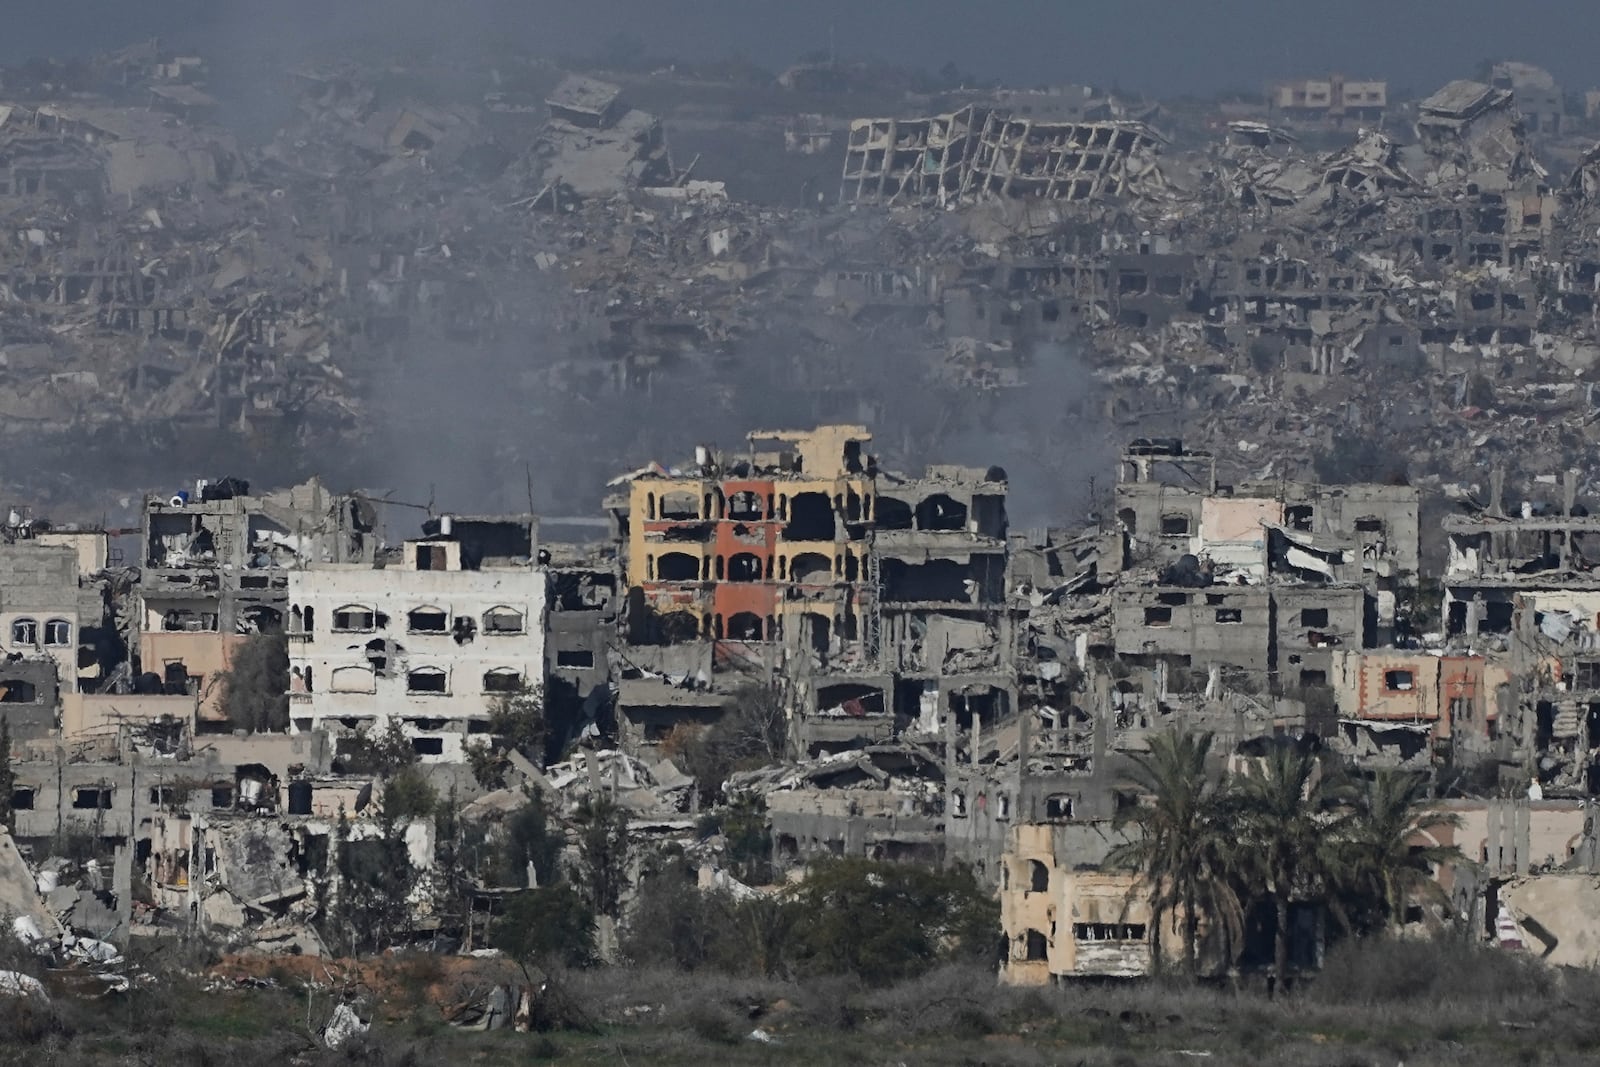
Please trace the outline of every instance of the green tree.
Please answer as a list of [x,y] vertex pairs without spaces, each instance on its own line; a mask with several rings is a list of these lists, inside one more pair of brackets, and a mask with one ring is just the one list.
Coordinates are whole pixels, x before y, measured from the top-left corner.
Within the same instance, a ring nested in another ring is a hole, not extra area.
[[524,685],[514,691],[499,695],[491,707],[488,727],[489,743],[469,746],[467,754],[475,778],[484,788],[496,789],[504,786],[508,752],[513,750],[539,767],[545,764],[548,739],[548,722],[545,690],[541,687]]
[[563,884],[525,890],[508,899],[503,915],[491,926],[490,941],[518,963],[529,982],[537,990],[532,1003],[531,1024],[534,1030],[571,1029],[595,1030],[595,1022],[582,1002],[566,991],[561,968],[591,965],[596,959],[596,918],[593,910],[573,886]]
[[372,774],[389,779],[402,769],[414,766],[421,761],[418,753],[398,720],[391,719],[383,731],[371,728],[347,741],[338,761],[339,769],[348,774]]
[[872,984],[885,984],[920,974],[940,962],[961,958],[993,958],[1000,935],[998,904],[965,867],[936,870],[915,865],[882,863],[856,859],[835,859],[812,865],[805,880],[789,890],[787,900],[795,912],[785,917],[789,951],[800,971],[816,974],[853,974]]
[[538,885],[545,886],[555,883],[559,875],[558,864],[565,840],[559,831],[552,831],[544,798],[537,791],[528,798],[528,803],[506,818],[498,881],[502,885],[527,886],[527,865],[533,865]]
[[493,924],[490,941],[530,972],[536,970],[547,974],[557,966],[585,966],[595,960],[595,913],[579,893],[568,884],[526,890],[511,897],[506,904],[504,914]]
[[627,813],[608,796],[586,797],[574,813],[573,821],[578,829],[577,847],[578,863],[574,873],[577,887],[596,914],[620,918],[622,897],[629,884],[629,850]]
[[1224,814],[1233,832],[1230,853],[1237,876],[1247,884],[1261,885],[1274,910],[1274,948],[1272,977],[1275,989],[1287,989],[1291,902],[1295,899],[1325,899],[1330,886],[1345,883],[1351,878],[1344,842],[1352,820],[1345,784],[1329,773],[1316,755],[1285,744],[1271,750],[1250,773],[1238,779],[1228,796]]
[[1455,845],[1425,844],[1430,840],[1437,842],[1445,831],[1460,827],[1460,817],[1431,807],[1427,775],[1394,769],[1381,769],[1359,792],[1352,818],[1346,822],[1342,861],[1336,871],[1342,880],[1339,888],[1355,896],[1358,902],[1373,901],[1386,926],[1403,924],[1407,902],[1420,897],[1443,903],[1448,898],[1433,876],[1435,866],[1464,859]]
[[289,725],[288,694],[289,661],[286,636],[281,633],[253,634],[233,652],[228,669],[213,676],[214,683],[222,685],[219,705],[233,728],[255,732],[282,731]]
[[725,839],[725,850],[722,856],[723,863],[739,880],[751,885],[766,885],[772,880],[772,837],[765,799],[758,794],[740,793],[723,809],[706,812],[700,819],[697,829],[701,841],[719,833]]
[[1151,892],[1154,959],[1159,968],[1163,955],[1160,939],[1167,915],[1181,918],[1185,966],[1191,977],[1199,970],[1198,929],[1202,915],[1209,917],[1230,946],[1239,942],[1243,924],[1242,908],[1230,882],[1224,857],[1230,832],[1216,786],[1208,777],[1206,763],[1213,739],[1211,734],[1173,731],[1153,736],[1147,753],[1135,755],[1128,782],[1146,801],[1118,813],[1117,828],[1134,827],[1138,835],[1113,849],[1107,864],[1141,871]]
[[446,796],[432,805],[432,816],[434,827],[434,892],[436,910],[444,921],[465,926],[468,914],[468,902],[471,885],[470,856],[456,788],[453,783]]
[[412,765],[398,769],[384,781],[381,801],[382,813],[398,822],[432,817],[438,802],[437,793],[420,767]]
[[703,892],[697,887],[698,869],[681,855],[671,857],[642,877],[620,937],[624,956],[636,963],[670,964],[691,971],[711,964],[717,955],[717,942],[728,934],[726,902],[718,894]]
[[338,917],[342,934],[348,938],[353,952],[387,949],[412,927],[412,896],[418,885],[418,872],[411,861],[407,833],[413,821],[431,816],[437,798],[418,770],[408,767],[385,783],[370,823],[372,832],[354,835],[342,812],[337,835],[338,852],[336,867],[339,874]]

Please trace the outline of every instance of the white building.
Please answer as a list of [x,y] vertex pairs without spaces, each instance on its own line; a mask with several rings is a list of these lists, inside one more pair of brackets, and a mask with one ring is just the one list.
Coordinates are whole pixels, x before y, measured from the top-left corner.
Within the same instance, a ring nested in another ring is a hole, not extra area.
[[292,730],[326,729],[335,734],[387,728],[397,720],[426,762],[462,761],[469,734],[485,731],[492,707],[501,694],[543,684],[547,576],[533,557],[533,520],[444,518],[424,524],[428,539],[405,542],[402,559],[386,566],[320,565],[289,573],[290,709]]

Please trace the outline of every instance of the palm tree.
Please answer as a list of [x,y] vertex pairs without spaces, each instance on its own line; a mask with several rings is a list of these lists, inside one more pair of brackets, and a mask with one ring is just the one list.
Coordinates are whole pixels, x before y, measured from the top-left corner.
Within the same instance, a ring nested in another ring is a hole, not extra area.
[[1358,796],[1355,812],[1346,829],[1346,861],[1340,865],[1346,880],[1340,887],[1378,903],[1388,926],[1397,927],[1404,921],[1406,903],[1420,895],[1439,901],[1448,899],[1432,874],[1437,865],[1460,861],[1463,857],[1456,845],[1424,844],[1439,841],[1441,830],[1459,828],[1461,820],[1457,815],[1429,808],[1428,780],[1425,774],[1383,768],[1367,783]]
[[1262,885],[1273,904],[1275,918],[1273,988],[1287,988],[1291,899],[1325,892],[1329,884],[1347,884],[1348,855],[1343,846],[1352,814],[1342,803],[1346,792],[1341,782],[1322,773],[1323,766],[1315,754],[1284,744],[1262,758],[1256,772],[1241,778],[1227,795],[1226,807],[1231,809],[1234,847],[1228,859],[1239,878]]
[[1217,790],[1210,781],[1205,770],[1213,734],[1172,731],[1152,737],[1148,753],[1131,756],[1134,767],[1127,775],[1127,782],[1147,800],[1118,814],[1117,827],[1138,826],[1138,836],[1114,848],[1106,863],[1139,871],[1146,877],[1151,893],[1154,965],[1159,968],[1162,958],[1160,934],[1165,916],[1175,913],[1182,918],[1185,965],[1192,976],[1198,968],[1198,925],[1202,912],[1215,922],[1230,945],[1242,931],[1242,912],[1222,862],[1224,851]]

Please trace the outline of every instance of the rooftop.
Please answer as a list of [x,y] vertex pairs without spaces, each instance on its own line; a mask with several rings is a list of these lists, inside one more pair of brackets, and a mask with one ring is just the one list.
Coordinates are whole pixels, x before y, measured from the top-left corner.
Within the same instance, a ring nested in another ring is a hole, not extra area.
[[615,105],[622,90],[616,85],[581,75],[569,75],[560,82],[545,100],[550,107],[602,116]]

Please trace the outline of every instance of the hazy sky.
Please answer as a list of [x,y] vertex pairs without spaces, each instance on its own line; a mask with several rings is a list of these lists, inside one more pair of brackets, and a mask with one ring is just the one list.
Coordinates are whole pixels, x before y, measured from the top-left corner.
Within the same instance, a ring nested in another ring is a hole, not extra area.
[[432,42],[517,41],[536,51],[589,52],[620,28],[645,42],[654,53],[701,58],[739,53],[766,67],[780,68],[804,51],[834,44],[842,58],[880,58],[935,69],[952,59],[966,71],[1020,85],[1047,82],[1113,83],[1159,95],[1257,86],[1274,78],[1331,72],[1388,78],[1397,87],[1428,91],[1453,77],[1468,76],[1483,58],[1516,58],[1543,65],[1569,90],[1600,86],[1594,43],[1600,36],[1600,4],[1576,0],[1526,0],[1513,4],[1473,0],[1352,0],[1314,5],[1296,0],[573,0],[148,0],[3,0],[7,26],[0,38],[0,59],[90,51],[153,35],[274,50],[308,41],[409,36]]

